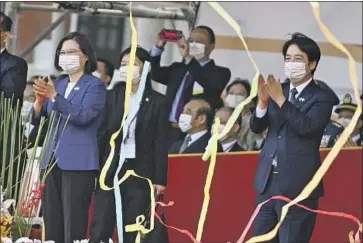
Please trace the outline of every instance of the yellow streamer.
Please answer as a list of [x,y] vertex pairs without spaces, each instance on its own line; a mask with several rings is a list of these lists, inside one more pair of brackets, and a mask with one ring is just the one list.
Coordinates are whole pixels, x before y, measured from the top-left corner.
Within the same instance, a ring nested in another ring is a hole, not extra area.
[[120,129],[113,134],[112,135],[109,143],[111,148],[110,153],[103,168],[102,168],[99,181],[101,189],[108,191],[113,189],[116,185],[112,187],[108,187],[105,183],[105,178],[114,157],[115,151],[115,140],[118,136],[122,129],[125,123],[126,118],[128,114],[129,108],[129,103],[130,99],[132,82],[133,68],[135,61],[136,52],[137,44],[137,32],[133,22],[131,4],[130,2],[130,24],[132,32],[131,44],[131,48],[129,62],[129,66],[127,75],[125,95],[124,108],[124,112]]
[[216,162],[217,150],[218,144],[218,140],[216,139],[218,135],[218,128],[220,124],[220,119],[218,116],[215,120],[214,133],[216,135],[214,139],[212,141],[212,154],[210,164],[209,166],[204,189],[204,198],[201,212],[198,224],[198,227],[196,237],[197,241],[201,241],[205,221],[209,204],[210,200],[210,189],[212,180],[214,173]]
[[[248,56],[253,65],[256,72],[252,82],[250,95],[246,99],[246,100],[240,103],[235,109],[229,120],[227,122],[225,127],[221,133],[219,134],[218,139],[224,137],[231,129],[240,115],[245,106],[249,104],[257,95],[258,89],[258,84],[259,70],[255,62],[250,53],[247,45],[242,34],[241,29],[237,22],[225,11],[221,5],[216,2],[208,2],[221,17],[234,29],[238,36],[241,40]],[[202,158],[205,162],[208,160],[212,152],[212,147],[208,146]],[[210,142],[214,139],[214,136],[211,137]]]
[[112,135],[109,143],[111,148],[110,153],[103,168],[102,168],[99,181],[101,189],[107,191],[114,189],[115,186],[118,186],[128,179],[128,177],[132,176],[147,180],[150,187],[151,212],[150,219],[150,229],[146,229],[142,224],[145,220],[145,215],[139,215],[136,219],[136,223],[125,227],[126,232],[133,232],[138,231],[135,243],[141,242],[141,233],[146,234],[150,232],[154,229],[155,207],[154,188],[150,179],[138,175],[132,170],[128,170],[125,174],[120,180],[118,185],[113,185],[113,187],[108,187],[105,183],[105,179],[115,154],[115,140],[118,136],[122,129],[129,111],[129,106],[131,91],[133,70],[132,68],[135,63],[136,52],[137,46],[137,33],[136,28],[133,22],[132,13],[131,2],[130,4],[130,24],[132,33],[131,44],[131,49],[130,53],[129,66],[127,75],[125,95],[124,108],[124,112],[120,129],[113,134]]
[[298,196],[293,200],[289,203],[285,205],[282,209],[281,217],[274,229],[266,234],[254,237],[247,241],[249,243],[264,242],[273,239],[276,235],[281,224],[285,218],[290,207],[304,200],[309,197],[312,192],[317,186],[322,179],[325,174],[332,164],[334,160],[350,136],[354,129],[362,111],[358,89],[358,81],[356,69],[356,63],[354,59],[347,49],[343,46],[339,40],[334,36],[320,19],[320,7],[319,3],[315,2],[310,2],[314,16],[321,30],[330,43],[341,51],[346,54],[349,60],[349,73],[353,88],[356,101],[358,105],[351,122],[346,128],[327,156],[318,170],[312,179]]

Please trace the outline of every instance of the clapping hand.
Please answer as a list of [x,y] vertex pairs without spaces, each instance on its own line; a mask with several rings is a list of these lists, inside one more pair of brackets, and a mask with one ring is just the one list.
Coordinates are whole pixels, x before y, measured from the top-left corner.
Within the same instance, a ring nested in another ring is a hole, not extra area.
[[270,74],[267,79],[267,81],[266,85],[267,91],[272,100],[274,100],[276,104],[277,104],[281,107],[283,103],[284,103],[286,99],[283,94],[282,87],[281,82],[280,84],[280,79],[276,80],[274,76]]
[[49,99],[50,100],[54,99],[57,94],[55,88],[54,84],[52,79],[48,76],[48,82],[45,82],[45,78],[39,79],[35,82],[34,86],[33,86],[37,101],[38,100],[38,98],[40,103],[44,102],[45,99]]

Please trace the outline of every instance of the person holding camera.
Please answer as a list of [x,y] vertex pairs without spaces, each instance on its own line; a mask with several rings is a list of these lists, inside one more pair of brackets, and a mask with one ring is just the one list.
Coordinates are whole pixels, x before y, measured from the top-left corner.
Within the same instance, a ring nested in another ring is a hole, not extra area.
[[212,110],[222,105],[219,98],[230,79],[231,73],[229,69],[225,67],[217,66],[210,56],[215,47],[216,38],[212,29],[206,26],[198,26],[193,29],[188,40],[179,35],[178,39],[175,40],[179,49],[180,53],[183,58],[182,62],[175,62],[168,66],[160,66],[161,55],[168,40],[159,35],[155,44],[152,48],[150,54],[151,55],[152,79],[167,86],[166,97],[169,116],[169,122],[168,135],[169,145],[181,139],[183,140],[185,135],[180,129],[178,124],[179,118],[183,110],[184,105],[188,103],[192,97],[194,84],[197,83],[203,88],[204,97],[211,105]]

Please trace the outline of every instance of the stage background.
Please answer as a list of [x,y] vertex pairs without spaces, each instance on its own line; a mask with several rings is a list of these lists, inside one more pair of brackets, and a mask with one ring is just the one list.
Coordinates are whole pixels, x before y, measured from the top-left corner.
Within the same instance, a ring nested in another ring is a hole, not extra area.
[[[254,209],[255,193],[253,187],[253,182],[259,153],[247,152],[245,153],[224,154],[218,155],[210,194],[211,198],[208,213],[206,219],[202,243],[215,243],[236,242],[252,214]],[[165,202],[174,201],[174,206],[166,209],[167,224],[191,231],[195,236],[204,195],[203,191],[209,162],[201,162],[201,155],[184,155],[169,158],[169,174],[167,191],[164,198]],[[324,179],[326,196],[320,200],[320,210],[344,212],[355,216],[362,220],[362,148],[357,149],[345,149],[340,152]],[[317,223],[311,243],[343,243],[348,242],[348,234],[350,230],[356,230],[355,223],[346,219],[318,215]],[[192,242],[188,237],[173,230],[169,230],[170,243],[185,243]],[[321,150],[322,160],[327,154],[329,150]]]

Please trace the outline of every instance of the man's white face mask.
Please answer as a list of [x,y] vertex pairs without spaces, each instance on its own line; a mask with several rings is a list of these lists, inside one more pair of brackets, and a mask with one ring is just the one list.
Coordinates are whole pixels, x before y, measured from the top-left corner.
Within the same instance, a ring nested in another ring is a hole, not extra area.
[[307,72],[306,69],[306,64],[303,62],[285,62],[285,74],[293,83],[295,82],[299,82],[305,77]]
[[192,128],[191,121],[192,121],[192,117],[191,115],[182,113],[179,118],[179,124],[180,130],[184,133],[188,131]]
[[[133,84],[138,84],[136,83],[140,82],[140,68],[138,66],[134,66],[133,68],[132,81]],[[119,70],[120,70],[120,73],[121,81],[126,82],[127,78],[127,75],[129,66],[121,66]]]
[[[224,124],[220,124],[218,128],[218,134],[221,134],[225,127],[225,125]],[[211,128],[211,133],[212,137],[214,135],[215,125],[214,123]],[[222,142],[228,138],[228,134],[227,134],[220,139],[218,140]]]
[[348,126],[351,121],[351,119],[342,117],[338,119],[337,122],[345,128]]
[[228,94],[225,100],[227,106],[232,108],[236,108],[239,104],[245,100],[246,98],[245,96],[241,95]]
[[189,54],[195,58],[196,60],[200,60],[204,58],[205,56],[205,45],[200,43],[192,42],[190,43],[189,44]]

